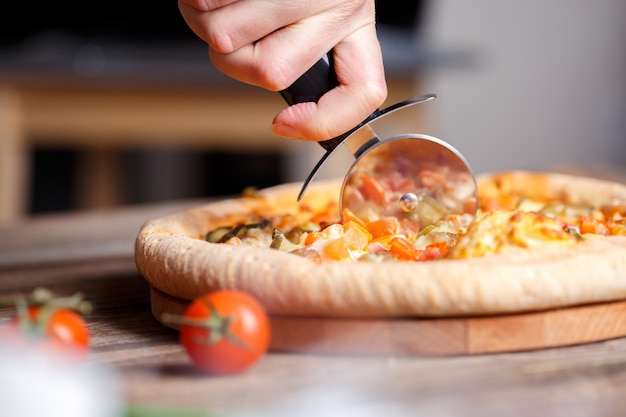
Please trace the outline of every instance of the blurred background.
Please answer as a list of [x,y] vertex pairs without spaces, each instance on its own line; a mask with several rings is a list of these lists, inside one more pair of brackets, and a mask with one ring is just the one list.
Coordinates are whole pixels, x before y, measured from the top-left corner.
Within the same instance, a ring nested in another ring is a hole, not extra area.
[[[0,224],[25,215],[240,193],[245,186],[265,187],[285,182],[303,180],[321,155],[321,148],[311,143],[286,140],[269,133],[272,116],[284,106],[280,95],[232,81],[212,68],[204,44],[185,26],[175,1],[137,2],[111,1],[96,5],[77,1],[31,3],[15,1],[3,6],[0,16]],[[626,166],[626,2],[620,0],[562,0],[514,2],[492,0],[460,1],[405,1],[378,1],[378,25],[390,91],[386,105],[417,95],[435,92],[439,99],[397,116],[390,130],[430,133],[453,144],[463,153],[477,173],[503,169],[564,169],[621,176]],[[350,163],[350,155],[338,155],[319,176],[342,176]]]

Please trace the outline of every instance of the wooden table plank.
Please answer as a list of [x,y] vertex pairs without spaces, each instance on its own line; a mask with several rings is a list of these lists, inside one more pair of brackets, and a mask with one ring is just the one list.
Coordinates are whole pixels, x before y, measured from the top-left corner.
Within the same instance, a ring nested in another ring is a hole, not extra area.
[[29,266],[42,263],[59,263],[78,260],[87,260],[95,258],[122,257],[134,259],[134,240],[142,223],[152,218],[204,204],[210,199],[199,200],[187,200],[162,203],[139,205],[131,207],[124,206],[108,209],[89,210],[32,216],[0,227],[0,270],[23,265]]

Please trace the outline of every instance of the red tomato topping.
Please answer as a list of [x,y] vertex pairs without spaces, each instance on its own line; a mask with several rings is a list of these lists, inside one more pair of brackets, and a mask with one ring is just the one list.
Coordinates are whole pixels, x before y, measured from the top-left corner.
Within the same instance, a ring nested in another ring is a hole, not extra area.
[[607,224],[590,216],[581,216],[579,220],[579,229],[581,234],[592,233],[590,234],[606,235],[610,235],[610,230]]
[[414,246],[411,242],[404,238],[400,237],[394,237],[389,241],[390,247],[390,252],[396,256],[399,259],[403,260],[416,261],[420,260],[421,251]]
[[361,178],[362,181],[361,192],[366,200],[370,200],[379,205],[384,206],[389,203],[389,197],[383,183],[377,179],[369,176],[363,175]]

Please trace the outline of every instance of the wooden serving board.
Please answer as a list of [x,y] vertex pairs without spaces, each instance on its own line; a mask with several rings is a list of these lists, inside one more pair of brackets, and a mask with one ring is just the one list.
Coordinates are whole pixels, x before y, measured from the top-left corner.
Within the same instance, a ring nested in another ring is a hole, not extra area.
[[[542,349],[595,342],[626,336],[626,300],[606,303],[587,305],[543,311],[497,316],[428,319],[354,319],[271,316],[272,330],[270,350],[322,354],[391,355],[413,355],[436,356],[492,353]],[[151,287],[151,311],[157,319],[164,313],[181,314],[190,301],[175,297]]]

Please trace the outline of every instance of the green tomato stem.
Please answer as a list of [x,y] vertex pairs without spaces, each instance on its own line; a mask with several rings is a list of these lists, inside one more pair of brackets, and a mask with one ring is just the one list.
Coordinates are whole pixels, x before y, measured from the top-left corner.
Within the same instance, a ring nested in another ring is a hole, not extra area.
[[225,339],[236,345],[245,349],[249,349],[249,347],[245,342],[233,335],[230,329],[236,317],[232,316],[223,317],[210,305],[211,316],[204,318],[194,318],[168,313],[161,314],[160,319],[163,323],[176,326],[189,326],[209,330],[210,332],[206,343],[210,345]]
[[161,321],[168,324],[180,326],[188,326],[207,329],[210,330],[217,330],[223,327],[223,321],[224,321],[221,317],[197,318],[192,318],[174,314],[167,313],[163,313],[160,317]]

